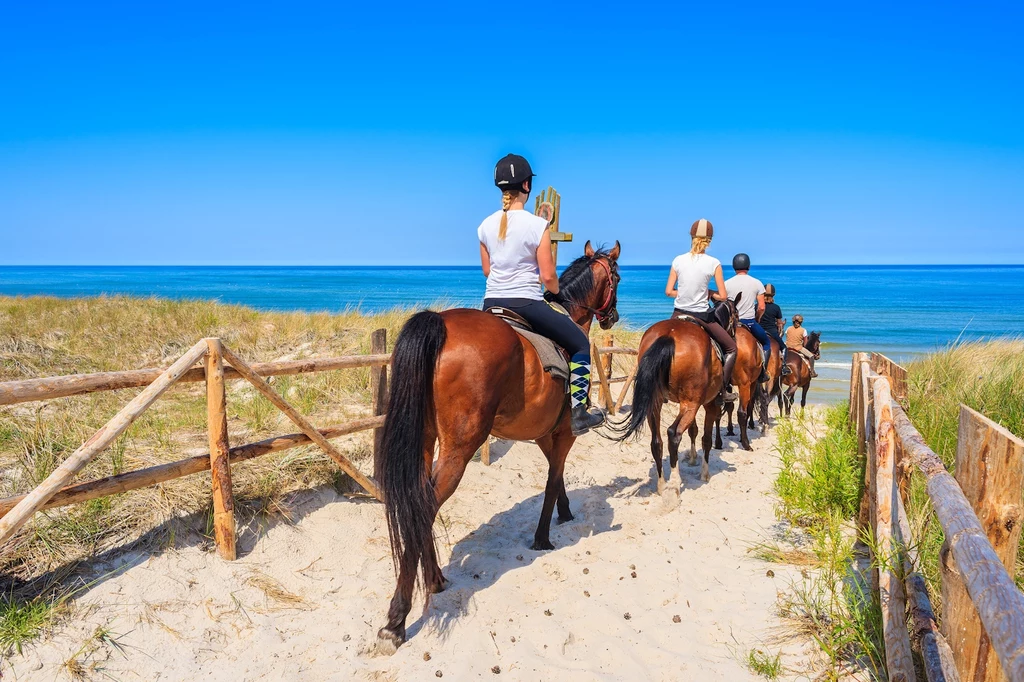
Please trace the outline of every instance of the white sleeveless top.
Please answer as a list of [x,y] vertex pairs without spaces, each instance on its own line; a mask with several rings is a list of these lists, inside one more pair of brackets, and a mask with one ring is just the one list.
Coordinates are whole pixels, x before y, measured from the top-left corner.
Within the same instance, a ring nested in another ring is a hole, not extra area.
[[709,308],[707,292],[709,283],[713,277],[715,270],[721,265],[719,260],[706,254],[693,255],[687,253],[677,256],[672,263],[672,268],[675,272],[677,277],[677,296],[675,300],[675,308],[688,312],[707,312]]
[[485,298],[518,298],[536,300],[543,300],[536,253],[548,224],[546,220],[524,210],[508,210],[508,227],[505,241],[499,241],[498,236],[502,211],[498,210],[483,220],[478,229],[478,238],[488,251],[491,267],[486,286]]

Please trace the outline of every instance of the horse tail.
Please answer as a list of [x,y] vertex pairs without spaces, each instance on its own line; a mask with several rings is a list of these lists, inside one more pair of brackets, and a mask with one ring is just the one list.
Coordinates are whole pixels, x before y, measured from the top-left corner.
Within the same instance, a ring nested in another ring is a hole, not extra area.
[[410,570],[416,575],[418,562],[434,541],[432,527],[437,507],[435,493],[425,470],[424,447],[426,422],[434,417],[433,384],[436,363],[446,340],[446,330],[442,315],[432,311],[422,311],[409,319],[398,336],[392,356],[392,379],[379,456],[375,464],[375,476],[383,494],[387,525],[396,572]]
[[640,358],[635,380],[632,404],[629,419],[621,424],[611,427],[616,434],[615,439],[621,442],[637,433],[643,426],[652,410],[660,410],[667,394],[671,367],[675,352],[675,342],[670,336],[664,336],[657,339]]

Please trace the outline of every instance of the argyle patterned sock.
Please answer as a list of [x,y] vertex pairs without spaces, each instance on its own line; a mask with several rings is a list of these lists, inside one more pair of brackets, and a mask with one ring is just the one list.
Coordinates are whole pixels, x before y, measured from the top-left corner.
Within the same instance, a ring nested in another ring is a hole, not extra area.
[[590,386],[590,357],[588,353],[579,353],[572,356],[570,363],[570,388],[571,406],[574,408],[580,405],[586,406],[588,402],[588,397]]

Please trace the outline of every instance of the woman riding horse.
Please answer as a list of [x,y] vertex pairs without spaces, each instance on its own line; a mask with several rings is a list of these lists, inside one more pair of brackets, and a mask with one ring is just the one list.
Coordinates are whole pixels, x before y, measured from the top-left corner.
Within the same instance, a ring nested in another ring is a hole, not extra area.
[[[729,300],[724,281],[720,261],[705,252],[712,240],[714,232],[713,224],[704,218],[693,222],[690,230],[691,246],[689,253],[678,256],[673,260],[665,290],[667,296],[675,298],[674,317],[688,317],[696,320],[720,345],[724,354],[722,396],[724,400],[735,400],[735,395],[731,394],[733,369],[736,361],[737,347],[733,336],[726,330],[708,307],[708,298],[722,302]],[[708,285],[713,277],[718,290],[709,290]]]
[[525,158],[510,154],[499,161],[495,169],[495,183],[502,191],[502,209],[486,217],[478,229],[482,269],[487,279],[484,308],[499,307],[511,310],[527,320],[536,332],[553,340],[570,354],[571,415],[573,435],[578,436],[603,423],[604,413],[587,411],[590,383],[590,349],[588,335],[565,314],[555,309],[545,301],[538,284],[538,274],[548,292],[557,297],[559,293],[559,283],[552,255],[548,221],[523,209],[531,190],[533,172]]
[[[501,318],[480,310],[454,309],[441,312],[423,311],[410,318],[399,335],[392,354],[392,381],[375,475],[382,492],[397,581],[386,624],[377,635],[381,652],[392,652],[406,640],[406,622],[419,569],[427,592],[442,592],[445,582],[437,559],[432,527],[439,508],[455,491],[471,459],[491,433],[510,440],[534,440],[548,459],[549,471],[539,520],[532,547],[536,550],[554,549],[549,537],[551,517],[557,502],[559,522],[573,520],[563,478],[565,458],[575,440],[564,381],[547,373],[535,347]],[[515,298],[530,301],[518,310],[540,328],[576,336],[576,340],[559,338],[576,351],[580,349],[578,325],[587,331],[595,315],[605,330],[616,322],[619,244],[609,251],[594,251],[587,242],[583,256],[572,263],[557,282],[551,280],[554,267],[539,264],[550,253],[547,233],[521,209],[533,174],[525,160],[505,158],[495,170],[495,182],[503,191],[503,210],[481,228],[481,258],[491,284],[499,285],[498,293],[509,294],[511,281],[498,282],[514,272]],[[569,324],[542,311],[537,280],[539,271],[559,293],[571,317]],[[584,409],[578,420],[590,427],[595,421]],[[578,405],[588,391],[583,385],[574,397]],[[574,379],[582,383],[588,378],[577,366]],[[526,264],[521,271],[514,266],[517,262]]]

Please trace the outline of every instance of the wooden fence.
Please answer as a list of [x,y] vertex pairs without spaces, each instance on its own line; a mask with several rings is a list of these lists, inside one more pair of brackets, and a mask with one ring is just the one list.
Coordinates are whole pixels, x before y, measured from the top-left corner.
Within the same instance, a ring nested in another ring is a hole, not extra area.
[[[216,338],[201,339],[167,369],[148,369],[41,378],[0,383],[0,406],[130,388],[146,387],[31,492],[0,500],[0,547],[37,512],[149,486],[207,470],[211,471],[215,540],[220,556],[231,561],[236,557],[231,464],[308,444],[315,443],[371,496],[380,499],[380,493],[373,479],[363,474],[329,441],[333,438],[374,428],[374,455],[379,449],[388,395],[387,348],[386,330],[380,328],[371,334],[371,353],[366,355],[248,364]],[[72,485],[71,480],[122,433],[168,389],[178,383],[206,381],[208,454]],[[363,367],[370,368],[371,416],[324,429],[317,429],[269,385],[263,377],[300,374]],[[227,421],[225,381],[245,379],[298,427],[299,432],[230,448]],[[636,371],[627,377],[612,378],[612,354],[637,354],[634,349],[614,347],[614,338],[605,336],[606,347],[592,346],[600,381],[595,383],[608,410],[617,410]],[[627,382],[613,407],[608,384],[623,381]],[[489,443],[482,448],[482,460],[489,465]]]
[[[996,423],[965,406],[961,405],[955,472],[950,475],[937,455],[926,445],[904,411],[907,385],[906,370],[881,354],[856,353],[852,361],[849,420],[856,425],[858,444],[866,458],[864,498],[861,507],[861,525],[874,534],[876,551],[871,585],[878,588],[882,608],[886,665],[890,682],[909,682],[916,679],[911,650],[918,650],[928,682],[963,680],[967,682],[1024,681],[1024,597],[1013,579],[1021,530],[1024,443]],[[925,477],[927,493],[946,538],[941,554],[942,614],[940,629],[921,573],[905,506],[912,467]]]

